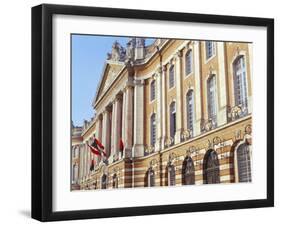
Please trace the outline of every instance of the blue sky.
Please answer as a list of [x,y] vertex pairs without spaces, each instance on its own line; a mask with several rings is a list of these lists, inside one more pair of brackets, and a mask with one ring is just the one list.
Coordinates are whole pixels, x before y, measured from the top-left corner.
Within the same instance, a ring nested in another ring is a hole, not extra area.
[[[125,47],[128,40],[129,39],[126,37],[100,36],[88,35],[72,35],[72,119],[75,126],[82,126],[84,119],[88,120],[94,115],[94,111],[91,104],[96,92],[97,86],[101,77],[102,70],[107,56],[107,52],[111,52],[111,48],[114,41],[117,40],[121,45]],[[146,41],[146,44],[149,44],[154,40],[150,39]]]

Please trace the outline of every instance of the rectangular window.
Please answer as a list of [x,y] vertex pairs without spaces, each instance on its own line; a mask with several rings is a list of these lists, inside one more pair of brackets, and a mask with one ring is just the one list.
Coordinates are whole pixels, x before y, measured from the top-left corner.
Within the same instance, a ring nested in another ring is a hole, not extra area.
[[150,89],[150,99],[151,101],[155,100],[155,80],[151,82]]
[[215,77],[213,74],[210,79],[209,79],[207,84],[208,104],[208,113],[209,119],[212,119],[213,123],[216,123],[216,86]]
[[239,106],[241,106],[245,108],[245,112],[247,112],[247,95],[246,76],[246,70],[245,66],[244,57],[239,57],[234,63],[234,86],[235,100],[235,104]]
[[206,58],[206,60],[207,60],[212,57],[215,53],[215,47],[214,42],[210,41],[205,41]]
[[170,137],[174,138],[176,131],[176,109],[175,102],[173,102],[170,106]]
[[193,132],[194,128],[193,129],[194,119],[194,98],[193,91],[189,91],[186,98],[187,104],[187,127],[190,131],[191,132],[191,136],[193,136]]
[[192,71],[192,52],[193,51],[189,50],[186,55],[186,75],[190,74]]
[[155,115],[154,113],[151,117],[151,146],[154,146],[156,141],[156,124]]
[[169,70],[169,88],[170,88],[174,87],[174,66],[172,65]]

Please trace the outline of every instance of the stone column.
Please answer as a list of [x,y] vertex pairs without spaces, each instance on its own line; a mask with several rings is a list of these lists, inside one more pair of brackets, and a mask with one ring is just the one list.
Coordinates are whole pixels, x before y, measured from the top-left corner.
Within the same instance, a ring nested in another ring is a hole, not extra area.
[[109,110],[107,107],[103,113],[103,122],[102,131],[103,129],[102,135],[103,133],[102,140],[102,144],[104,145],[107,156],[111,155],[110,154],[110,146],[109,148],[110,140],[110,132],[111,134],[110,127],[110,115]]
[[163,150],[165,146],[165,140],[167,137],[167,125],[166,121],[167,113],[167,97],[166,93],[167,87],[166,83],[167,75],[167,68],[165,64],[162,68],[162,87],[161,85],[162,91],[162,97],[161,95],[162,103],[162,110],[161,114],[162,122],[162,140],[161,145]]
[[116,161],[119,157],[119,143],[121,138],[122,128],[122,99],[121,95],[117,95],[116,97],[115,108],[115,138],[114,143],[115,147],[114,152],[114,157],[113,157]]
[[156,138],[155,151],[159,151],[161,150],[162,134],[162,125],[163,125],[161,120],[163,116],[162,115],[163,110],[162,109],[163,105],[162,104],[162,82],[162,68],[160,67],[157,72],[156,75],[156,106],[157,110],[156,117]]
[[194,92],[195,96],[195,102],[194,100],[195,106],[195,119],[194,136],[200,135],[201,131],[202,110],[201,108],[202,104],[202,99],[201,101],[202,96],[201,81],[201,71],[200,67],[201,63],[200,44],[200,41],[194,41],[194,49],[193,47],[194,55],[194,74],[195,88]]
[[[102,135],[103,137],[102,128],[102,116],[101,114],[96,117],[98,117],[97,121],[96,132],[96,138],[100,141],[102,141]],[[95,158],[96,162],[97,165],[100,162],[101,158],[100,156],[96,156]]]
[[217,118],[218,126],[219,126],[223,125],[227,123],[227,104],[226,75],[225,55],[225,43],[223,42],[217,42],[218,63],[218,80],[219,90],[218,97],[219,95],[218,114]]
[[178,51],[176,55],[175,70],[176,89],[176,125],[175,144],[182,142],[181,141],[181,136],[183,129],[182,119],[183,115],[182,105],[182,52],[180,51]]
[[[249,88],[249,87],[253,87],[253,82],[252,84],[253,78],[253,67],[252,69],[253,65],[253,43],[249,43],[248,45],[248,49],[249,57],[248,63],[250,71],[250,74],[248,76],[250,79],[250,84],[249,86],[248,78],[246,78],[247,80],[247,84],[248,84],[247,88],[248,100],[248,113],[252,113],[252,107],[253,109],[252,102],[252,90],[250,93]],[[250,94],[251,92],[251,96]],[[247,60],[246,61],[247,63]],[[253,91],[253,88],[252,89]]]
[[133,157],[139,157],[144,156],[144,133],[143,129],[144,125],[144,81],[142,80],[138,80],[135,82],[134,95],[134,138],[133,153]]
[[87,175],[87,160],[86,162],[87,158],[87,154],[89,150],[88,149],[87,143],[84,144],[85,150],[83,158],[83,165],[84,165],[83,170],[84,180]]
[[[89,176],[90,172],[90,165],[91,153],[89,148],[87,144],[86,149],[87,147],[86,156],[86,176]],[[87,141],[87,142],[90,146],[89,141]]]
[[[134,103],[133,104],[134,91],[134,87],[131,85],[127,85],[124,91],[123,100],[124,111],[123,112],[123,124],[124,126],[122,131],[123,131],[124,152],[124,157],[132,157],[133,134],[133,117],[134,117],[133,113],[133,109]],[[124,98],[125,96],[125,100]]]
[[112,102],[112,106],[111,123],[111,153],[109,158],[108,159],[109,163],[112,163],[113,161],[113,157],[115,149],[115,133],[116,129],[115,131],[116,126],[115,113],[115,107],[116,101],[115,98]]
[[80,181],[82,180],[83,176],[83,169],[84,165],[83,164],[84,150],[85,149],[84,145],[81,145],[80,147],[80,151],[79,155],[80,153],[79,159],[80,157],[79,162],[80,162],[79,165],[79,177]]
[[125,144],[125,135],[126,119],[126,103],[127,105],[126,101],[127,103],[126,96],[126,88],[124,88],[123,93],[123,97],[122,112],[122,133],[121,138],[124,144]]

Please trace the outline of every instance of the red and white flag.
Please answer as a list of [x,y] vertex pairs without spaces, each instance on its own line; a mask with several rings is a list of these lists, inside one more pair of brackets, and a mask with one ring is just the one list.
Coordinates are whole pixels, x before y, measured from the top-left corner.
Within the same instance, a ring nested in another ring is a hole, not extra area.
[[107,157],[105,149],[101,142],[96,138],[95,137],[93,143],[89,146],[93,154],[101,156],[102,155],[106,157]]

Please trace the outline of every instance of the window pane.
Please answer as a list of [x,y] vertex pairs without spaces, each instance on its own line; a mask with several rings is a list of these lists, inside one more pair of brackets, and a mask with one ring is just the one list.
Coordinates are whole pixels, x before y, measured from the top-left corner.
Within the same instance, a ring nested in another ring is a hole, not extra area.
[[246,69],[245,67],[244,56],[240,57],[235,61],[233,66],[234,68],[234,78],[233,76],[234,84],[235,103],[235,105],[236,105],[244,107],[247,111],[247,94],[246,75]]
[[155,114],[156,113],[152,114],[150,122],[151,127],[150,131],[151,137],[150,141],[151,139],[151,145],[154,146],[156,141],[156,118]]
[[189,50],[186,55],[186,75],[190,74],[192,71],[192,52],[193,51]]
[[170,135],[173,139],[174,138],[176,131],[176,109],[175,102],[172,102],[170,106]]
[[150,91],[150,99],[152,102],[155,98],[155,81],[153,81],[151,82]]
[[176,175],[175,168],[173,165],[169,165],[171,166],[168,166],[169,183],[170,186],[172,186],[176,185],[176,177],[175,179]]
[[169,88],[172,88],[174,85],[174,66],[172,65],[169,70]]
[[206,54],[206,59],[208,59],[214,55],[214,43],[211,41],[207,41],[205,42]]
[[239,182],[251,182],[252,178],[251,177],[251,161],[250,156],[249,145],[245,144],[243,144],[239,146],[237,150],[237,162],[238,172]]
[[194,124],[194,96],[193,91],[189,91],[186,97],[187,113],[187,127],[190,131],[192,136],[193,136]]
[[186,161],[184,173],[184,184],[187,185],[191,184],[195,184],[195,171],[193,161],[189,156],[188,159]]
[[216,124],[216,100],[215,102],[216,94],[216,90],[215,77],[213,74],[210,79],[208,81],[207,87],[207,91],[208,97],[207,95],[208,101],[208,113],[209,119],[212,119]]
[[204,183],[208,184],[219,183],[220,183],[219,168],[219,162],[217,154],[213,149],[212,151],[208,152],[205,160],[204,169]]

